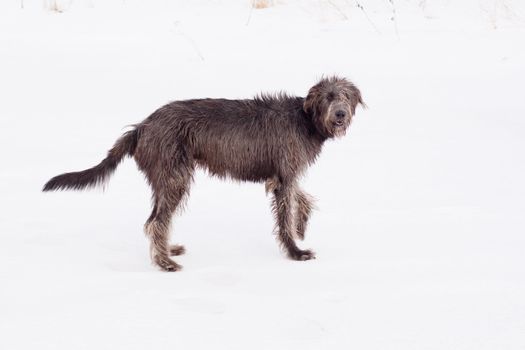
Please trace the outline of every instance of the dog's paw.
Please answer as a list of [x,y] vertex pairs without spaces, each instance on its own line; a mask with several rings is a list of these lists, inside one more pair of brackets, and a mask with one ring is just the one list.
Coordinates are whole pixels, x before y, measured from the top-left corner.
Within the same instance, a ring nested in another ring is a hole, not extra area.
[[186,251],[184,246],[182,245],[171,245],[169,249],[170,255],[171,256],[176,256],[184,254]]
[[173,272],[182,270],[182,266],[174,262],[167,262],[157,266],[163,271],[169,272]]
[[316,257],[315,253],[311,250],[296,250],[298,251],[291,252],[289,255],[291,259],[300,261],[304,261],[309,260],[317,258]]
[[154,263],[163,271],[169,272],[173,272],[178,271],[182,269],[182,266],[178,264],[174,261],[166,257],[159,256],[155,256],[154,259]]

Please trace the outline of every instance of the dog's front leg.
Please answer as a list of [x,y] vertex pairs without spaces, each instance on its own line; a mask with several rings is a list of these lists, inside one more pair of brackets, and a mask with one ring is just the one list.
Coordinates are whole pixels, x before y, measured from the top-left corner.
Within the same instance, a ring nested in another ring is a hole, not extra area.
[[272,206],[276,221],[276,227],[278,239],[290,258],[296,260],[309,260],[315,258],[315,254],[310,250],[302,250],[298,248],[294,241],[294,232],[295,228],[293,224],[293,205],[296,192],[294,183],[286,183],[280,182],[273,190],[274,196]]

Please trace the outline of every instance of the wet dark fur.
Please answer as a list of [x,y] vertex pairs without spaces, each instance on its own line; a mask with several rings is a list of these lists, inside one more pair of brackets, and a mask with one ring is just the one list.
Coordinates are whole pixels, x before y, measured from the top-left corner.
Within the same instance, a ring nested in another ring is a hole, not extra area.
[[303,238],[312,208],[311,198],[298,187],[297,180],[306,168],[315,161],[326,139],[344,135],[358,104],[363,104],[359,90],[349,80],[334,77],[323,79],[310,89],[306,98],[289,96],[285,94],[263,95],[250,100],[201,99],[172,102],[162,107],[119,139],[103,161],[94,167],[83,171],[63,174],[52,178],[44,187],[44,191],[67,189],[78,190],[99,185],[107,179],[126,155],[133,156],[152,188],[153,210],[145,225],[145,231],[151,241],[151,254],[153,262],[163,270],[174,271],[182,268],[169,257],[184,253],[184,246],[170,246],[168,242],[171,217],[188,193],[196,166],[207,169],[211,175],[245,181],[266,182],[266,190],[273,193],[272,208],[275,215],[277,235],[281,244],[291,259],[306,260],[316,257],[312,251],[299,249],[294,240]]

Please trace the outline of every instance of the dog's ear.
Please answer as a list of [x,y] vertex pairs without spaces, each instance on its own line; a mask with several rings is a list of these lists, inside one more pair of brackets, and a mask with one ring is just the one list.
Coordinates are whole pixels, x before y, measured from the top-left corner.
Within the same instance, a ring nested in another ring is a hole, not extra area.
[[355,114],[355,110],[357,106],[357,105],[361,105],[362,107],[366,109],[367,107],[362,98],[361,92],[360,91],[357,87],[353,86],[352,85],[351,92],[350,100],[351,102],[352,114]]
[[363,102],[362,96],[360,90],[356,88],[357,92],[357,100],[358,104],[360,104],[364,109],[368,108],[368,107],[364,101]]
[[309,114],[312,109],[312,106],[313,102],[309,95],[308,95],[305,100],[303,104],[303,111],[308,114]]
[[309,114],[313,112],[314,111],[314,107],[316,103],[317,97],[318,95],[317,90],[314,86],[309,90],[308,95],[307,95],[303,104],[303,109],[305,113]]

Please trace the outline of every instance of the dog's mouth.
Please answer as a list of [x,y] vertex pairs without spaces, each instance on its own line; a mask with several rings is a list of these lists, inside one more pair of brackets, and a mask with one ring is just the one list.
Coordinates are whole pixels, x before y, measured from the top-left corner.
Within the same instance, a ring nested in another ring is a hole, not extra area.
[[345,124],[344,120],[337,120],[332,123],[335,128],[340,128],[345,126]]
[[332,121],[331,132],[331,133],[333,137],[340,137],[345,135],[348,127],[351,123],[351,119],[348,119],[344,118],[346,119],[341,119]]

